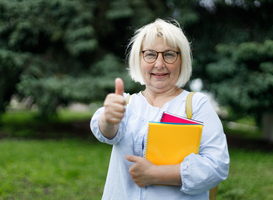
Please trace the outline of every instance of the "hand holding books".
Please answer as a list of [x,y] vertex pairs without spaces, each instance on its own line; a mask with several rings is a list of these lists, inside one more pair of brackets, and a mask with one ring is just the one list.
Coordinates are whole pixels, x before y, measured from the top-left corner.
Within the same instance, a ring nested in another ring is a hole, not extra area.
[[131,177],[134,181],[139,187],[144,187],[152,184],[161,185],[166,185],[181,186],[180,169],[180,164],[172,165],[155,165],[145,158],[131,155],[126,155],[125,157],[128,161],[133,162],[134,162],[134,164],[130,166],[129,171]]
[[135,156],[131,155],[126,155],[125,157],[128,161],[133,162],[134,162],[134,164],[130,166],[129,171],[130,174],[135,183],[140,187],[144,187],[153,183],[152,181],[151,183],[152,178],[151,178],[154,166],[150,161],[142,157]]
[[[126,155],[125,158],[129,161],[135,163],[129,167],[129,173],[134,181],[140,188],[151,184],[168,185],[181,185],[180,172],[180,164],[186,156],[192,153],[198,154],[201,137],[203,125],[202,123],[177,116],[164,112],[160,122],[149,122],[149,127],[145,149],[145,158],[131,155]],[[171,122],[177,122],[175,123],[169,123]]]

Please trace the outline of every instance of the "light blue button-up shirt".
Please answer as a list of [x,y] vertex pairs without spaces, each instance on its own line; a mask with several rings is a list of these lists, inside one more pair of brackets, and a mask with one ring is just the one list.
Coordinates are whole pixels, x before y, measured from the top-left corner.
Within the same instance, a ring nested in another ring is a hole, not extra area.
[[[102,199],[105,200],[161,200],[181,200],[204,200],[209,199],[209,189],[214,187],[227,178],[229,170],[229,157],[226,138],[221,122],[206,96],[201,93],[195,93],[192,100],[193,119],[204,122],[199,154],[191,154],[184,159],[180,166],[180,170],[182,186],[172,186],[152,185],[140,188],[133,181],[129,172],[129,167],[133,164],[125,159],[125,155],[144,156],[144,150],[143,146],[147,134],[148,124],[149,121],[160,121],[163,111],[186,117],[185,108],[186,97],[189,92],[184,90],[181,94],[171,101],[167,102],[162,108],[154,107],[149,104],[141,92],[132,96],[126,109],[125,116],[121,122],[116,136],[111,140],[104,137],[100,131],[98,124],[98,119],[104,108],[98,109],[92,118],[90,126],[93,133],[98,140],[105,143],[113,145],[107,178]],[[129,94],[124,94],[125,99]]]

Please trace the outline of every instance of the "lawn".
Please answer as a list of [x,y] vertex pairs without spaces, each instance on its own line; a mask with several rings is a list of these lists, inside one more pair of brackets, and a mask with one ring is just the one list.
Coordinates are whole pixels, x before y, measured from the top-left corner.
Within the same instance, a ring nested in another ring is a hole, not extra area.
[[219,189],[218,193],[217,200],[273,200],[273,152],[267,152],[255,151],[240,149],[229,149],[231,161],[230,164],[230,172],[227,180],[223,182],[219,185]]
[[[88,126],[90,114],[70,113],[66,113],[60,118],[53,118],[46,121],[42,121],[32,117],[36,114],[32,114],[24,113],[8,113],[3,116],[0,131],[0,135],[4,136],[0,141],[0,200],[17,199],[77,199],[89,199],[94,200],[101,199],[109,162],[111,146],[100,143],[90,135],[90,131]],[[231,160],[230,167],[230,171],[228,179],[220,184],[218,193],[217,200],[273,200],[273,148],[261,148],[264,144],[258,142],[258,134],[251,135],[249,142],[244,132],[244,138],[239,141],[231,140],[229,136],[239,135],[242,133],[236,131],[228,130],[227,133],[230,148],[229,149]]]
[[66,139],[57,141],[51,140],[27,140],[5,139],[0,141],[0,199],[54,199],[58,200],[69,199],[77,199],[81,200],[86,199],[101,199],[110,156],[111,146],[77,139]]

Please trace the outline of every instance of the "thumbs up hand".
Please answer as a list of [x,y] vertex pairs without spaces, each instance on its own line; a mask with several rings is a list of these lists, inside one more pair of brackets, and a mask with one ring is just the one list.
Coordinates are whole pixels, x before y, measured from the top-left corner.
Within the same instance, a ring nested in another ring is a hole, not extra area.
[[115,81],[115,93],[108,94],[104,102],[105,111],[104,112],[104,120],[106,123],[114,125],[115,124],[119,124],[124,116],[125,110],[125,101],[123,96],[124,88],[124,84],[122,79],[118,78],[116,78]]

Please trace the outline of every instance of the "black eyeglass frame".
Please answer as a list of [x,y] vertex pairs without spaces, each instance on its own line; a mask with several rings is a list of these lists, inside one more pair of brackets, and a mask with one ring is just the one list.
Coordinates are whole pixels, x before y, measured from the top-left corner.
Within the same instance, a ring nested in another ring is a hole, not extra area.
[[[167,50],[163,52],[158,52],[154,50],[144,50],[139,52],[143,53],[143,57],[144,61],[148,63],[148,64],[152,64],[153,63],[157,60],[159,53],[161,53],[164,61],[169,64],[172,64],[176,62],[178,58],[178,54],[182,53],[180,52],[179,52],[171,50]],[[145,60],[144,53],[147,51],[151,51],[156,52],[157,55],[156,56],[155,60],[153,62],[149,62]],[[169,52],[167,51],[171,51],[176,53],[177,55],[176,59],[174,60],[176,61],[171,62],[171,63],[166,61],[164,55],[165,52]]]

